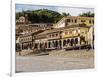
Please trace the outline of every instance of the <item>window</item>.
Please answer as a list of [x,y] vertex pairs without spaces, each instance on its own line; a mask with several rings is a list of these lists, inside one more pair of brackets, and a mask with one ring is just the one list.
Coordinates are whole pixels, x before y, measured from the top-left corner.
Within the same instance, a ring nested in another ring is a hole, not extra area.
[[27,39],[23,38],[23,42],[24,41]]
[[23,39],[20,40],[23,41]]
[[57,36],[58,36],[57,32],[56,35]]
[[30,37],[27,39],[30,40]]
[[78,33],[78,30],[76,30],[76,33]]
[[67,19],[67,22],[70,22],[70,19]]
[[67,44],[70,43],[70,39],[68,39],[67,42]]
[[81,20],[81,22],[85,22],[85,20]]
[[51,34],[48,36],[51,37]]
[[69,31],[69,34],[72,34],[72,31]]
[[73,18],[72,21],[73,23]]
[[75,23],[77,23],[77,20],[75,18]]
[[94,20],[92,20],[93,25],[94,24]]
[[50,48],[51,44],[50,40],[48,43],[48,47]]
[[75,38],[75,44],[78,44],[78,38]]
[[90,25],[91,24],[91,20],[89,20]]
[[66,34],[68,34],[67,30],[65,33]]
[[55,34],[52,34],[52,37],[55,37]]
[[63,46],[65,46],[67,42],[66,40],[63,40]]
[[66,30],[65,33],[65,35],[68,34],[68,30]]

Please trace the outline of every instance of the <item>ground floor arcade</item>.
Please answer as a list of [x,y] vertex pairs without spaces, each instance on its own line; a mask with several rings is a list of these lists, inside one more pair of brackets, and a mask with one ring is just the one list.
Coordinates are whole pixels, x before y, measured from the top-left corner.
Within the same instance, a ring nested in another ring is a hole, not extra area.
[[37,41],[38,40],[28,42],[20,43],[16,44],[16,50],[17,50],[20,51],[18,50],[31,49],[59,49],[70,48],[71,46],[71,48],[83,45],[88,45],[88,41],[85,41],[85,37],[84,39],[80,37],[70,37],[72,38],[68,38],[56,39],[45,39],[47,40],[42,39]]

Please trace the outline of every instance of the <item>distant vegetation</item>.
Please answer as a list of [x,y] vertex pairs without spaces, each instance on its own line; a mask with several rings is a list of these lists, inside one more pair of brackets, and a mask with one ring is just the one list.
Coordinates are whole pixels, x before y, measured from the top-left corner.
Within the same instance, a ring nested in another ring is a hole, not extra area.
[[88,12],[87,13],[83,13],[78,16],[87,17],[94,17],[94,13]]
[[[71,16],[70,13],[66,13],[64,12],[61,14],[58,12],[46,9],[38,9],[40,10],[36,10],[30,11],[30,10],[19,12],[16,13],[16,19],[17,19],[21,16],[26,16],[27,15],[29,21],[31,21],[33,23],[56,23],[62,18],[66,16]],[[90,12],[87,13],[83,13],[78,16],[80,16],[93,17],[95,15]]]
[[16,19],[17,19],[21,16],[29,15],[28,16],[28,20],[32,22],[33,23],[43,23],[41,22],[48,23],[54,23],[58,22],[61,18],[65,16],[69,16],[71,14],[67,13],[69,14],[63,13],[61,14],[55,11],[50,10],[46,9],[38,9],[40,10],[35,10],[31,11],[27,10],[29,11],[24,11],[16,13]]

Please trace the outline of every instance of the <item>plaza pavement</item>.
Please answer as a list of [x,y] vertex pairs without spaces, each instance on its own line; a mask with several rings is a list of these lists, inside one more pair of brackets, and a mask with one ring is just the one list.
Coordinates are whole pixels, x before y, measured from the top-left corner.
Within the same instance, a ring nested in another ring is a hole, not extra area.
[[50,71],[54,71],[65,70],[69,70],[76,69],[74,70],[79,69],[89,69],[94,68],[94,57],[84,58],[80,58],[66,57],[57,56],[43,55],[38,56],[40,55],[36,56],[16,56],[16,71],[17,73],[22,72],[37,72]]

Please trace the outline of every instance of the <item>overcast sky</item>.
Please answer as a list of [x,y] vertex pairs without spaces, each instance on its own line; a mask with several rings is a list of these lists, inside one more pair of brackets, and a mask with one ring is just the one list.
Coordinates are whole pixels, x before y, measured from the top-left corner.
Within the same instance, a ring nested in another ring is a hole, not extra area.
[[93,13],[94,13],[94,9],[92,8],[87,8],[89,7],[85,8],[73,7],[64,6],[66,7],[62,6],[48,6],[40,5],[36,5],[22,4],[16,4],[16,12],[21,12],[22,10],[26,11],[27,10],[32,10],[43,9],[47,9],[51,10],[56,11],[62,14],[64,12],[69,13],[73,16],[76,16],[84,12],[89,12],[89,11]]

